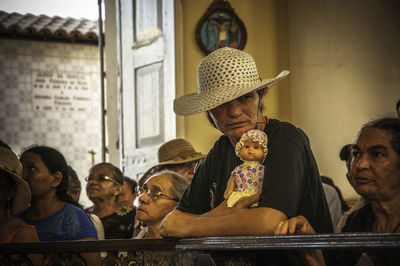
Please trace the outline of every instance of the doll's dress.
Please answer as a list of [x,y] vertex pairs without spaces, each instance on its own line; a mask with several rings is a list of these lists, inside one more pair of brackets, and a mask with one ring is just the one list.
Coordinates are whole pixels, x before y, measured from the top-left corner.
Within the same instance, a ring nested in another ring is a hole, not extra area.
[[[264,174],[264,166],[260,162],[254,161],[245,161],[239,165],[233,170],[231,174],[234,178],[237,186],[235,191],[229,196],[227,203],[228,207],[232,207],[240,200],[246,197],[252,196],[262,189],[262,185]],[[259,204],[257,202],[250,206],[255,207]]]

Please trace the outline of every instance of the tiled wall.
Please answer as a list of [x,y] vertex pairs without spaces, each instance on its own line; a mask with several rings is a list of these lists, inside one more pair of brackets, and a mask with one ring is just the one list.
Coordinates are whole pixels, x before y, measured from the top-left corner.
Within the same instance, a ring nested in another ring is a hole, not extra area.
[[96,163],[101,161],[101,125],[100,102],[100,84],[98,50],[96,45],[34,41],[7,39],[0,39],[0,138],[9,144],[18,155],[27,147],[34,145],[47,145],[56,148],[63,153],[68,163],[77,171],[82,184],[81,203],[87,206],[92,205],[86,196],[84,179],[92,163],[92,158],[88,151],[94,150]]

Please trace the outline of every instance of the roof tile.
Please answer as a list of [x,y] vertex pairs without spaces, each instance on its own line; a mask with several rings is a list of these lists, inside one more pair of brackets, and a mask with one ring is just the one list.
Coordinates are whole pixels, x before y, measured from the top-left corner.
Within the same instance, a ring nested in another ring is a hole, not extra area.
[[22,15],[18,13],[8,13],[0,10],[0,36],[7,36],[17,38],[27,38],[46,39],[44,40],[52,39],[62,41],[76,41],[97,43],[98,35],[98,22],[86,19],[63,18],[56,16],[51,17],[44,15],[35,16],[29,13]]

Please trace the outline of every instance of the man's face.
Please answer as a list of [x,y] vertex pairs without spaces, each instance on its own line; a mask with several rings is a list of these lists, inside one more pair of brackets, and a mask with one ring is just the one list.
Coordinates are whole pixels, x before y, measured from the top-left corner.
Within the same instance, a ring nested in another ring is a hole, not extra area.
[[222,133],[226,135],[232,140],[236,143],[240,138],[243,133],[251,129],[254,129],[258,118],[258,112],[257,112],[259,100],[259,95],[254,91],[221,105],[215,108],[210,111],[212,118],[216,126]]
[[393,149],[391,143],[392,136],[390,132],[375,128],[367,128],[361,132],[356,140],[352,149],[351,175],[356,191],[361,195],[368,199],[381,201],[392,198],[397,194],[400,189],[400,157]]

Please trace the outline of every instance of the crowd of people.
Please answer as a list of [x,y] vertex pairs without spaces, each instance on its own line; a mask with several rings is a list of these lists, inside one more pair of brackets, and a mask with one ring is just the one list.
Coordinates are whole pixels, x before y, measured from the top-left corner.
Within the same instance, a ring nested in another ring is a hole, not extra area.
[[[348,180],[361,198],[354,206],[348,206],[332,179],[320,175],[307,135],[293,124],[264,116],[262,100],[271,86],[289,74],[286,70],[272,79],[260,79],[254,59],[247,53],[233,48],[221,48],[206,56],[198,66],[198,92],[176,98],[174,102],[174,110],[177,115],[191,115],[205,112],[212,126],[223,133],[207,155],[197,152],[191,143],[183,139],[173,139],[161,145],[158,151],[158,163],[150,168],[137,182],[124,175],[118,167],[108,162],[93,165],[86,178],[86,192],[93,205],[85,209],[78,202],[82,187],[80,179],[59,150],[45,146],[33,146],[23,151],[19,158],[6,143],[0,142],[0,243],[53,241],[177,237],[175,238],[221,236],[306,234],[344,232],[400,232],[400,122],[399,118],[382,118],[363,125],[353,144],[344,145],[339,158],[346,163]],[[363,253],[368,252],[385,265],[394,265],[400,260],[399,253],[394,250],[349,249],[327,252],[316,250],[271,250],[259,252],[258,263],[264,265],[355,265]],[[81,253],[82,257],[91,265],[100,265],[100,253]],[[256,190],[228,204],[228,198],[233,192],[246,190],[248,186]],[[51,254],[29,254],[35,266],[51,259]],[[240,138],[252,129],[252,143]],[[258,178],[249,178],[253,171]],[[241,152],[242,148],[247,152],[245,157]]]

